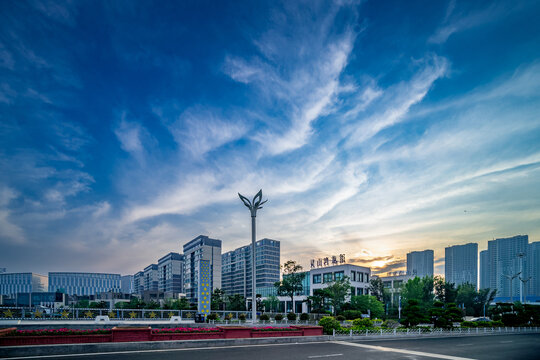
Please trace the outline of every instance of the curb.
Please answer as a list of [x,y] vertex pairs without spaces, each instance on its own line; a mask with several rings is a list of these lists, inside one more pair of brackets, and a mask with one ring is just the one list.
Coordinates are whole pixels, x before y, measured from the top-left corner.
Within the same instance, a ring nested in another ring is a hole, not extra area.
[[53,345],[17,346],[12,346],[0,347],[0,357],[4,358],[37,356],[48,355],[74,355],[86,353],[100,353],[130,351],[161,350],[167,350],[197,348],[206,348],[251,345],[262,345],[285,344],[320,342],[332,340],[331,336],[325,335],[323,336],[287,337],[253,338],[233,339],[195,340],[179,341],[181,340],[161,341],[129,342],[109,343],[75,344]]

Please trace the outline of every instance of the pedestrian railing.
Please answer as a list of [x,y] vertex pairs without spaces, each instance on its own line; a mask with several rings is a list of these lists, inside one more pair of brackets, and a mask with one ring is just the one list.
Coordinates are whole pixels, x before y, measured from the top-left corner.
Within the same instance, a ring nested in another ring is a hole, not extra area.
[[458,328],[446,329],[428,328],[406,329],[402,328],[390,329],[373,329],[359,330],[347,329],[333,330],[333,336],[337,338],[344,337],[393,337],[416,336],[435,336],[448,335],[452,336],[482,334],[522,333],[536,333],[540,332],[540,327],[493,327],[491,328]]

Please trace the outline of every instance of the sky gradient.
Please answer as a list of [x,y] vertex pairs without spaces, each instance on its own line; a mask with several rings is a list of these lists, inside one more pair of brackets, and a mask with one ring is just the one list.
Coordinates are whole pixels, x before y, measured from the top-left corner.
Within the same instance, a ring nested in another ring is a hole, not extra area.
[[531,242],[540,240],[540,1],[240,1],[236,2],[174,1],[81,1],[1,1],[0,15],[0,266],[12,271],[74,271],[134,273],[171,251],[182,252],[182,245],[202,233],[223,240],[223,253],[250,242],[250,216],[236,193],[252,197],[261,187],[268,202],[258,214],[258,236],[281,240],[282,262],[293,259],[308,267],[309,259],[344,253],[350,261],[382,272],[403,269],[407,251],[434,249],[436,273],[444,273],[444,246],[477,242],[481,251],[490,239],[528,233]]

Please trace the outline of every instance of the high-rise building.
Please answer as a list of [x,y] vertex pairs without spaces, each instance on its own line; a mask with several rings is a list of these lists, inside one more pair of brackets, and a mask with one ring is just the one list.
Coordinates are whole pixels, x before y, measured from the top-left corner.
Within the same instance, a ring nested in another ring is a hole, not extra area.
[[144,290],[144,271],[140,271],[133,275],[133,292],[136,294],[141,295]]
[[480,252],[480,289],[485,289],[490,287],[490,276],[489,255],[488,250],[484,250]]
[[434,250],[425,250],[423,251],[414,251],[407,254],[407,274],[417,276],[419,277],[432,276],[434,275]]
[[204,267],[204,274],[208,271],[210,276],[210,290],[222,287],[221,278],[221,240],[213,239],[203,235],[200,235],[183,246],[184,258],[184,274],[183,289],[186,294],[187,299],[192,302],[198,302],[201,271]]
[[144,268],[144,286],[143,291],[154,291],[152,292],[158,291],[159,280],[158,271],[158,265],[156,264],[151,264]]
[[540,242],[535,242],[530,244],[529,243],[528,254],[528,276],[530,276],[530,279],[527,284],[527,290],[526,294],[528,302],[533,301],[540,302]]
[[[508,300],[511,296],[515,302],[520,299],[520,281],[517,276],[513,281],[508,278],[521,272],[520,276],[526,279],[528,271],[527,267],[528,235],[518,235],[513,237],[496,239],[488,242],[489,272],[489,288],[497,290],[496,298],[505,298],[499,300]],[[524,256],[520,257],[521,253]]]
[[[222,254],[222,290],[229,295],[239,294],[245,297],[252,297],[252,244]],[[259,293],[259,289],[273,287],[274,283],[279,281],[280,271],[280,241],[265,238],[256,242],[255,248],[256,264],[256,294]]]
[[48,287],[48,277],[43,275],[27,272],[29,273],[0,273],[0,295],[7,295],[12,296],[18,293],[45,292]]
[[132,275],[125,275],[121,277],[121,292],[125,294],[130,294],[134,293],[134,276]]
[[63,272],[49,272],[49,292],[62,292],[69,295],[77,295],[81,296],[88,295],[95,295],[104,292],[120,292],[121,284],[121,274],[97,273]]
[[469,243],[464,245],[457,245],[445,248],[445,281],[456,284],[456,287],[461,284],[468,283],[472,284],[477,288],[478,278],[478,243]]
[[164,292],[174,294],[183,293],[183,278],[184,256],[178,253],[171,252],[158,260],[158,277],[159,281],[158,290]]

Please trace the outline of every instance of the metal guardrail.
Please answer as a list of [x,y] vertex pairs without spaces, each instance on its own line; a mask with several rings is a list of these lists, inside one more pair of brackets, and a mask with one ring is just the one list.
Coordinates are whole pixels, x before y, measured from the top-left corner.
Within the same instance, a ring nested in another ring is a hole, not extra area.
[[345,330],[333,330],[333,336],[337,338],[344,337],[395,337],[418,336],[436,336],[447,335],[452,336],[482,334],[522,333],[536,333],[540,332],[540,327],[497,327],[495,328],[466,328],[444,329],[428,329],[424,328],[412,329],[403,329],[399,328],[393,329],[379,329],[355,330],[351,329]]

